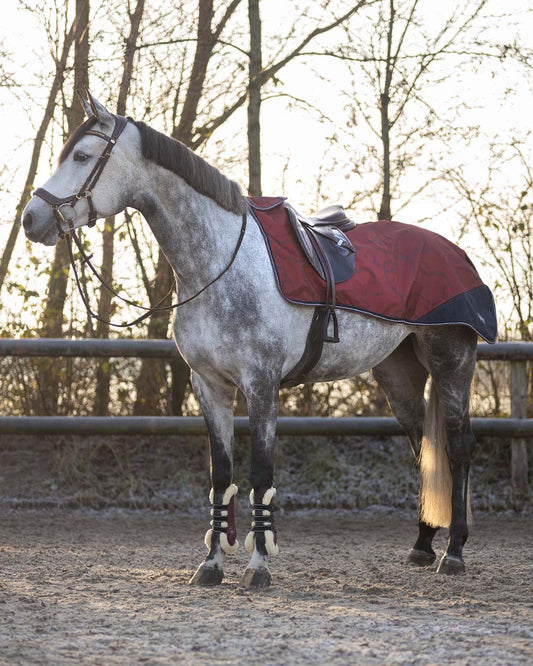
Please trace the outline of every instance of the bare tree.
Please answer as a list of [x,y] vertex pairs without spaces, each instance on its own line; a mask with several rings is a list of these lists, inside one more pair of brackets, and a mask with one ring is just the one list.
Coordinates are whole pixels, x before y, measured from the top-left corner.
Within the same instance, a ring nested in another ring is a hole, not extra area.
[[[357,89],[349,93],[353,127],[358,126],[362,120],[376,140],[376,144],[369,144],[364,164],[366,170],[374,170],[375,159],[380,177],[371,196],[379,199],[379,204],[374,206],[378,219],[391,220],[393,215],[392,198],[398,198],[399,180],[435,139],[442,147],[442,141],[454,131],[442,117],[442,110],[435,109],[425,91],[446,78],[441,66],[446,58],[457,66],[472,58],[472,46],[478,35],[473,27],[487,1],[479,0],[461,8],[454,8],[441,24],[427,31],[420,17],[421,0],[380,0],[374,7],[376,14],[371,23],[371,33],[349,31],[349,45],[328,56],[343,59],[348,65]],[[417,196],[442,173],[430,167],[424,181],[420,182],[412,196]]]
[[[281,56],[274,62],[262,68],[257,79],[254,83],[261,88],[270,81],[275,80],[279,72],[296,58],[310,53],[305,50],[317,38],[345,24],[364,7],[371,4],[375,1],[360,0],[348,11],[328,23],[316,27],[312,30],[293,48],[286,54]],[[245,104],[248,98],[249,80],[245,89],[228,105],[222,111],[219,115],[209,120],[204,126],[197,129],[196,135],[191,144],[192,149],[196,149],[205,141],[206,137],[210,137],[216,129],[222,125],[240,108]],[[324,51],[319,53],[324,56]],[[250,57],[249,53],[245,54]]]
[[249,179],[248,192],[250,196],[258,196],[262,195],[261,174],[261,148],[260,125],[261,90],[260,77],[262,69],[262,51],[260,5],[259,0],[248,0],[248,7],[250,38],[248,105],[247,111],[248,125],[247,129],[248,139],[248,163]]
[[[124,116],[133,73],[133,66],[145,4],[145,0],[137,0],[135,8],[132,13],[128,12],[130,23],[129,34],[125,41],[123,66],[116,111],[118,115]],[[111,284],[113,279],[113,264],[115,252],[114,240],[116,231],[115,218],[110,217],[105,220],[102,236],[102,259],[101,274],[102,278],[107,284]],[[108,414],[111,372],[109,361],[98,362],[97,371],[97,387],[93,412],[98,415],[104,415]],[[112,293],[102,284],[98,305],[98,320],[96,328],[96,338],[109,338],[109,325],[112,309]]]
[[[493,287],[498,294],[501,334],[526,341],[533,341],[533,173],[531,165],[531,156],[528,152],[533,136],[529,135],[526,139],[506,145],[493,145],[484,181],[476,182],[466,176],[463,170],[457,169],[449,173],[448,177],[464,204],[461,214],[462,224],[459,235],[465,237],[465,242],[475,247],[474,252],[479,262],[490,271]],[[501,170],[512,165],[515,175],[512,183],[507,182]]]

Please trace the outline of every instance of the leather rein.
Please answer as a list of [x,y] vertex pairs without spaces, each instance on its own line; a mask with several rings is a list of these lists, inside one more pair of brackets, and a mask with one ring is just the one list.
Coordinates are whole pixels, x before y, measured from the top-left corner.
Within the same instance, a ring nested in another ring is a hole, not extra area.
[[[85,251],[79,238],[76,234],[73,222],[75,215],[71,217],[64,215],[63,207],[69,206],[72,210],[80,199],[86,199],[89,207],[88,226],[93,228],[98,216],[92,199],[93,190],[99,179],[114,147],[120,135],[128,123],[128,119],[121,116],[115,116],[115,128],[110,136],[92,129],[87,130],[83,135],[93,135],[103,139],[107,142],[105,147],[96,164],[80,189],[77,194],[61,198],[54,195],[43,188],[39,188],[34,192],[34,196],[38,196],[51,206],[60,237],[67,243],[70,261],[79,293],[88,313],[96,320],[115,327],[125,328],[138,324],[156,312],[172,310],[191,302],[221,278],[230,268],[233,264],[240,248],[245,234],[247,221],[247,212],[243,213],[240,233],[237,243],[230,260],[222,272],[189,298],[166,306],[161,306],[173,289],[172,285],[169,290],[154,306],[146,307],[119,295],[99,274]],[[88,298],[83,289],[78,271],[76,267],[72,246],[73,238],[83,261],[103,286],[112,294],[127,304],[147,311],[132,322],[118,324],[102,318],[92,310]],[[63,230],[62,221],[68,225],[68,231]]]

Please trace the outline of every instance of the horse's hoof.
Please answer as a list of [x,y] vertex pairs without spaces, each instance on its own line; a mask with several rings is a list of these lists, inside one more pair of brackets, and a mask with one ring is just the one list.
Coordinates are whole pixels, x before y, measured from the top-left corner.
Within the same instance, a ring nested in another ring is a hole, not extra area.
[[210,586],[215,586],[221,584],[224,575],[223,570],[218,567],[211,567],[201,564],[189,581],[189,585]]
[[441,560],[437,570],[438,573],[450,575],[456,575],[465,573],[465,564],[461,559],[450,556],[444,555]]
[[271,580],[271,575],[268,569],[262,567],[255,569],[246,569],[240,581],[240,587],[249,588],[265,588],[270,586]]
[[429,552],[416,549],[412,549],[409,553],[405,564],[412,564],[420,567],[424,567],[431,566],[434,562],[436,558],[435,552],[434,554]]

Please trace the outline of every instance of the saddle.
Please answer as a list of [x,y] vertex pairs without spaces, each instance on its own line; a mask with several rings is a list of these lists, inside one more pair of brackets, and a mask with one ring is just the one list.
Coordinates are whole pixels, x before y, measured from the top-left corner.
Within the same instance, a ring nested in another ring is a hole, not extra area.
[[338,321],[335,310],[336,302],[336,284],[349,279],[355,271],[355,249],[345,233],[355,227],[355,223],[346,216],[344,209],[341,205],[331,205],[308,217],[302,215],[285,202],[284,206],[287,212],[290,224],[302,249],[310,263],[325,283],[325,297],[323,306],[316,307],[308,335],[304,352],[298,363],[282,380],[282,387],[294,386],[304,381],[308,374],[320,360],[324,342],[337,343],[339,339]]
[[[355,249],[344,232],[354,228],[356,224],[346,217],[344,209],[341,205],[332,205],[308,217],[302,215],[285,202],[284,205],[288,214],[289,221],[302,249],[313,267],[325,282],[326,291],[323,312],[323,342],[338,342],[338,324],[335,312],[336,298],[336,292],[335,285],[348,279],[352,276],[355,270]],[[329,324],[333,322],[333,335],[328,334]]]
[[327,282],[331,280],[333,284],[342,282],[350,278],[355,270],[355,249],[344,232],[355,228],[355,223],[346,216],[343,206],[339,205],[331,205],[308,217],[301,214],[285,202],[290,223],[303,250],[311,264],[323,280]]
[[[296,211],[287,201],[285,197],[250,197],[248,201],[252,212],[267,239],[263,226],[267,220],[274,224],[292,231],[309,263],[324,282],[324,296],[320,295],[316,304],[303,355],[293,368],[281,380],[281,387],[289,387],[305,382],[309,374],[321,358],[324,342],[339,343],[339,328],[335,311],[336,303],[336,284],[349,280],[355,272],[355,249],[345,233],[356,227],[355,223],[346,217],[344,209],[341,205],[331,205],[310,216],[305,216]],[[292,240],[286,239],[290,248]],[[265,214],[264,222],[260,221]]]

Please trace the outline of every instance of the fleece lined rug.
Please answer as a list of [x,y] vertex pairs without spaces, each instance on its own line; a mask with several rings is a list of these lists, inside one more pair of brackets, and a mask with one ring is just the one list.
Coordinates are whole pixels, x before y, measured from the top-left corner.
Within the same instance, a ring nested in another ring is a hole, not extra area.
[[[336,285],[337,307],[355,311],[393,321],[424,325],[463,324],[469,326],[488,342],[495,342],[497,335],[497,322],[493,297],[490,290],[481,280],[474,266],[464,251],[440,235],[416,226],[393,221],[379,221],[360,224],[346,234],[356,249],[356,265],[354,274],[348,279]],[[289,223],[283,197],[254,197],[249,199],[251,209],[264,237],[281,293],[288,300],[295,303],[315,306],[324,304],[325,283],[307,260]]]

